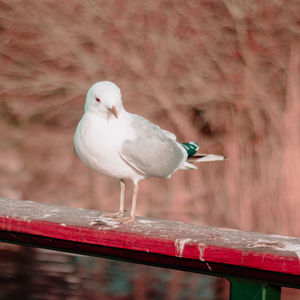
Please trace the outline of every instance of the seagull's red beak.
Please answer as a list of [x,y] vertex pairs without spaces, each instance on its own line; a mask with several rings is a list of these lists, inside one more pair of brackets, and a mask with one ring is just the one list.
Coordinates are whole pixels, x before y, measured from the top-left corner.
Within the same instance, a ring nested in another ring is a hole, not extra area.
[[108,110],[117,118],[118,118],[118,113],[116,108],[114,107],[116,106],[112,106],[112,108]]

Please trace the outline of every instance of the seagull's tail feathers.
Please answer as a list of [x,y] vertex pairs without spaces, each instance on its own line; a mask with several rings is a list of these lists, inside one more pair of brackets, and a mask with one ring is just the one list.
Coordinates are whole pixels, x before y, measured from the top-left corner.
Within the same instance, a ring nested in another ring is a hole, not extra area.
[[197,154],[187,159],[187,161],[185,161],[183,166],[182,169],[184,170],[197,169],[197,167],[191,163],[205,162],[216,161],[221,161],[226,159],[224,156],[211,154]]
[[193,170],[197,169],[197,167],[190,163],[186,161],[185,161],[182,169],[184,170],[188,170],[193,169]]
[[[224,156],[211,154],[203,154],[197,153],[199,146],[196,142],[189,142],[187,143],[181,143],[181,146],[186,150],[187,154],[187,161],[190,162],[194,163],[195,162],[204,162],[213,161],[224,160],[225,158]],[[189,168],[188,165],[187,168]]]
[[190,142],[186,143],[181,143],[181,146],[186,150],[187,154],[187,159],[184,163],[182,169],[196,169],[198,168],[191,163],[201,162],[218,161],[224,160],[225,158],[224,156],[211,154],[203,154],[197,153],[199,146],[196,142]]
[[187,159],[187,161],[192,163],[199,162],[203,162],[216,161],[225,160],[226,158],[224,156],[211,154],[196,154],[191,157]]

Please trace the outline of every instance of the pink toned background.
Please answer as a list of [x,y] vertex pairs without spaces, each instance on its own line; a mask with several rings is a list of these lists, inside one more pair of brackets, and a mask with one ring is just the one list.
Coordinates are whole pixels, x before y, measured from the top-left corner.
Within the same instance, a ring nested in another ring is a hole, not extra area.
[[230,159],[224,163],[201,164],[198,171],[178,172],[171,180],[151,179],[141,183],[137,209],[138,215],[291,235],[299,235],[300,189],[300,125],[300,44],[299,1],[249,1],[115,1],[16,1],[0,1],[0,94],[0,134],[1,138],[0,177],[1,196],[6,197],[92,208],[108,211],[118,209],[119,186],[116,180],[98,175],[85,167],[73,153],[72,144],[73,133],[83,111],[86,91],[94,81],[111,80],[118,84],[122,90],[125,107],[130,111],[140,114],[163,127],[176,133],[182,141],[197,140],[201,146],[201,151],[225,154]]
[[[76,1],[0,0],[0,7],[0,175],[0,197],[30,200],[110,211],[118,209],[119,187],[117,181],[97,174],[83,165],[73,152],[73,135],[84,108],[85,95],[90,85],[99,80],[112,80],[122,89],[124,104],[128,111],[140,114],[168,130],[172,131],[183,141],[198,140],[202,151],[227,155],[228,161],[203,164],[195,171],[176,173],[171,180],[153,178],[141,183],[137,208],[137,215],[264,232],[299,236],[300,192],[300,34],[300,4],[298,0],[180,1]],[[127,207],[130,202],[128,192]]]

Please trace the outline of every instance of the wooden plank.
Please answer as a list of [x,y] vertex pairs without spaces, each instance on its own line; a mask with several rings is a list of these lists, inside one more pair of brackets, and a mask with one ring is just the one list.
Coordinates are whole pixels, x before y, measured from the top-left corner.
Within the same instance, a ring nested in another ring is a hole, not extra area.
[[90,224],[100,215],[98,211],[80,209],[61,206],[47,205],[30,201],[0,199],[0,240],[8,242],[21,243],[53,249],[125,260],[135,262],[202,273],[219,276],[234,276],[258,279],[288,286],[300,287],[300,239],[276,235],[271,235],[221,228],[202,226],[178,222],[174,222],[144,218],[137,218],[137,222],[130,224],[119,224],[115,219],[103,218],[95,225]]

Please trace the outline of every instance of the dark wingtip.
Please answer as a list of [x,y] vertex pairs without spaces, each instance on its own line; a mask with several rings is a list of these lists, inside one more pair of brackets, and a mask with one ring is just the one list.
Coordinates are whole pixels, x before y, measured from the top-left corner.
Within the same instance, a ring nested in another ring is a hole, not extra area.
[[195,155],[199,148],[199,145],[195,142],[189,142],[185,143],[181,143],[183,147],[184,147],[187,152],[188,156],[188,158],[193,157]]

